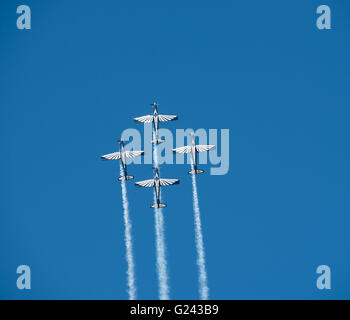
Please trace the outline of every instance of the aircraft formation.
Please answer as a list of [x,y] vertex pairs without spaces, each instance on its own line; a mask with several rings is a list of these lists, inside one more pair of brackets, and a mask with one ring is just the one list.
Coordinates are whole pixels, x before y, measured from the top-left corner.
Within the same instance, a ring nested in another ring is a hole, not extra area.
[[[161,203],[160,198],[160,187],[178,184],[180,183],[180,179],[163,179],[159,177],[159,167],[154,167],[154,177],[151,179],[135,182],[135,186],[140,187],[154,187],[156,196],[156,203],[151,205],[151,208],[163,208],[167,206],[165,203]],[[158,104],[155,102],[151,104],[153,110],[153,114],[134,118],[134,122],[149,123],[153,123],[154,137],[151,143],[156,145],[165,141],[158,137],[159,122],[173,121],[178,119],[178,115],[162,115],[158,113]],[[130,180],[134,178],[132,175],[128,175],[126,161],[127,158],[132,158],[144,155],[144,151],[125,150],[124,141],[119,139],[120,148],[120,152],[115,152],[101,156],[101,160],[121,160],[123,171],[123,175],[117,178],[119,181]],[[193,170],[189,171],[188,174],[199,174],[204,172],[204,170],[198,169],[197,162],[197,152],[203,152],[215,149],[215,145],[197,145],[195,142],[195,135],[191,132],[191,144],[186,146],[172,149],[173,153],[185,154],[190,153],[191,155],[193,166]]]

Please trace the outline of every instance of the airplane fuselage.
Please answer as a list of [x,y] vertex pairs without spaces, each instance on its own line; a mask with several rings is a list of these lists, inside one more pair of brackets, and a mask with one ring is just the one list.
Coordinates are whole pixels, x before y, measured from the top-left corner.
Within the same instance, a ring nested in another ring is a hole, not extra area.
[[156,200],[159,205],[160,201],[160,183],[158,171],[156,171],[154,179],[154,185],[156,196]]
[[124,147],[124,143],[122,140],[120,143],[120,150],[121,160],[123,168],[125,178],[127,176],[126,159],[125,149]]
[[196,171],[197,167],[197,154],[195,141],[195,137],[196,136],[192,135],[191,140],[191,152],[193,163],[194,168]]
[[155,131],[155,139],[158,139],[158,133],[159,123],[159,119],[158,112],[156,107],[154,107],[153,118],[153,123]]

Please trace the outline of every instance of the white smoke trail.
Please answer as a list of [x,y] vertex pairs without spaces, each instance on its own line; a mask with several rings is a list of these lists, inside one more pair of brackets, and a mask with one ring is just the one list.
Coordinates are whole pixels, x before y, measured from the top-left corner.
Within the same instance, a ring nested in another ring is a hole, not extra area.
[[[125,180],[122,180],[121,183],[122,192],[123,212],[124,224],[125,230],[125,234],[124,236],[126,249],[127,271],[127,280],[129,300],[136,300],[136,294],[135,275],[134,266],[133,249],[131,231],[132,227],[129,214],[129,207],[125,182]],[[122,165],[120,163],[120,175],[123,176],[124,174]]]
[[[196,180],[196,176],[194,173],[192,176],[193,202],[194,215],[195,231],[195,238],[197,254],[197,262],[199,273],[199,292],[201,300],[209,300],[209,290],[207,282],[207,274],[206,269],[205,254],[201,224],[199,204],[197,189]],[[191,168],[193,172],[194,167],[192,163]]]
[[[155,226],[156,238],[157,260],[157,267],[159,283],[159,300],[169,300],[169,295],[168,278],[167,267],[166,252],[165,243],[164,228],[163,213],[161,208],[155,208]],[[154,199],[156,202],[156,197],[154,194]]]
[[[154,208],[155,220],[156,243],[157,261],[157,268],[159,284],[159,300],[169,300],[169,296],[168,275],[167,266],[166,251],[164,229],[164,225],[163,212],[161,208]],[[153,155],[154,167],[159,168],[157,152],[157,147],[155,143],[153,151]],[[154,203],[157,203],[156,195],[154,190]]]

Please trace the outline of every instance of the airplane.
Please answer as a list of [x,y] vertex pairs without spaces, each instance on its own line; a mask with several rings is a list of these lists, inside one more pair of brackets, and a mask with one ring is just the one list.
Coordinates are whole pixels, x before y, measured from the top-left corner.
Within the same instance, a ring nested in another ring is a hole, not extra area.
[[130,175],[127,174],[126,159],[127,158],[131,158],[143,155],[145,151],[126,151],[124,145],[124,141],[122,140],[117,141],[120,145],[120,152],[116,152],[108,154],[101,156],[101,159],[106,160],[116,160],[121,159],[122,163],[123,171],[123,176],[121,176],[117,179],[120,181],[133,179],[134,177]]
[[168,186],[170,185],[179,184],[180,180],[178,179],[160,179],[159,176],[159,169],[157,168],[153,168],[154,170],[154,178],[152,179],[136,182],[135,183],[136,186],[141,187],[153,187],[155,188],[156,198],[156,203],[152,205],[151,204],[151,208],[163,208],[167,206],[165,203],[160,203],[160,187],[163,186]]
[[135,118],[134,119],[135,122],[150,123],[152,122],[154,126],[155,132],[155,139],[150,142],[152,143],[158,144],[164,142],[164,140],[158,138],[158,134],[159,122],[163,122],[177,120],[179,116],[175,115],[162,115],[158,114],[158,104],[155,102],[151,105],[153,109],[153,115],[147,115]]
[[188,174],[199,174],[204,172],[204,170],[198,169],[197,166],[197,152],[202,152],[211,150],[215,149],[216,145],[196,145],[195,142],[195,136],[192,132],[190,133],[191,139],[191,145],[186,146],[173,149],[171,150],[175,153],[184,154],[191,153],[193,166],[193,170],[189,171]]

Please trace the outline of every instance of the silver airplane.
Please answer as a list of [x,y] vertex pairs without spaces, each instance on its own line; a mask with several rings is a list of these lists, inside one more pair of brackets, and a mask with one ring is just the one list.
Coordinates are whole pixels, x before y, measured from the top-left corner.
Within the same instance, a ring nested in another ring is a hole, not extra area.
[[177,148],[171,150],[175,153],[184,154],[191,153],[193,166],[193,170],[192,170],[187,173],[192,174],[197,174],[205,172],[203,171],[205,170],[198,169],[197,166],[197,152],[202,152],[211,150],[215,149],[216,145],[196,145],[195,142],[195,136],[192,132],[191,135],[191,145]]
[[129,180],[135,178],[132,176],[127,174],[126,158],[132,158],[143,155],[145,151],[126,151],[124,145],[124,141],[122,140],[117,141],[120,145],[120,152],[116,152],[108,154],[101,156],[101,159],[106,160],[116,160],[121,159],[122,163],[123,171],[123,175],[118,178],[119,181],[125,180]]
[[160,187],[163,186],[167,186],[177,184],[179,184],[180,180],[178,179],[160,179],[159,176],[159,170],[158,168],[154,168],[154,178],[152,179],[136,182],[135,183],[136,186],[141,187],[153,187],[155,188],[156,198],[156,203],[152,205],[151,204],[151,208],[163,208],[167,206],[165,203],[160,203]]
[[163,122],[177,120],[179,116],[175,115],[162,115],[158,114],[158,104],[155,102],[151,105],[153,109],[153,115],[147,115],[135,118],[134,119],[135,122],[149,123],[153,123],[155,131],[155,135],[154,140],[150,141],[152,143],[158,144],[164,142],[164,140],[158,138],[158,134],[159,122]]

